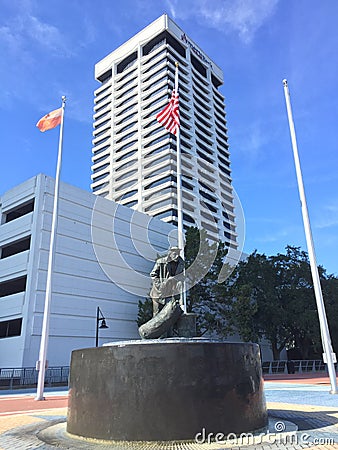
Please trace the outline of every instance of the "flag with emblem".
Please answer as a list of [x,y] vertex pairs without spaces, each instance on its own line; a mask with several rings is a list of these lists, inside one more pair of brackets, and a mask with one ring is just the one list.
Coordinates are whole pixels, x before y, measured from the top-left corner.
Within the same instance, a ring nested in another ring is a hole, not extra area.
[[62,108],[60,108],[53,111],[52,111],[44,116],[38,121],[36,125],[39,129],[42,132],[54,128],[60,124],[61,123],[62,115]]

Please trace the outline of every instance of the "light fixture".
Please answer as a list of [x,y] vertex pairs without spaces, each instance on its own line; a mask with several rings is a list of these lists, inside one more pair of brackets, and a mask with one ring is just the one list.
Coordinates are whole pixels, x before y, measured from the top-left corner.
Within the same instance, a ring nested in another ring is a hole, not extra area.
[[97,307],[96,324],[96,339],[95,344],[96,342],[96,347],[98,347],[99,341],[99,328],[101,329],[105,329],[109,328],[106,323],[105,317],[103,316],[102,312],[99,307]]

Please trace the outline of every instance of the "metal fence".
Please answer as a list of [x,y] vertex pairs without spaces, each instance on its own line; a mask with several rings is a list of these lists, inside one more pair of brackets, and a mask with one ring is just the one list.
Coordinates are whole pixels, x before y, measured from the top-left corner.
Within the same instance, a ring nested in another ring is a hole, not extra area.
[[[16,389],[20,388],[33,387],[37,385],[38,371],[34,368],[0,368],[0,389]],[[68,386],[69,370],[69,366],[63,366],[61,367],[51,367],[46,369],[45,376],[45,386],[51,387],[54,386]],[[292,360],[294,373],[319,372],[324,372],[327,370],[325,365],[322,360]],[[267,361],[262,363],[262,368],[263,374],[268,374],[289,373],[290,369],[290,364],[288,370],[288,361],[283,360],[281,361]]]
[[[13,389],[29,387],[33,387],[37,385],[38,371],[34,368],[0,368],[0,389]],[[45,376],[45,386],[68,386],[69,366],[64,366],[62,367],[51,367],[46,369]]]
[[262,365],[263,374],[289,373],[300,373],[315,372],[326,371],[326,366],[322,360],[292,360],[292,363],[290,365],[290,361],[282,360],[280,361],[271,361],[263,362]]

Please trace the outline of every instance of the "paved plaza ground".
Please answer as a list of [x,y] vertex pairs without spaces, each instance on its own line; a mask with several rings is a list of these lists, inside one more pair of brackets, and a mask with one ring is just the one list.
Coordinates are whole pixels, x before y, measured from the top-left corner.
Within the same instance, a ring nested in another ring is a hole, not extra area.
[[145,443],[140,445],[115,443],[108,444],[103,442],[73,438],[66,434],[65,429],[68,396],[66,390],[47,390],[45,401],[34,401],[34,391],[0,391],[0,450],[12,450],[35,449],[43,450],[72,449],[86,449],[90,450],[103,449],[150,449],[154,450],[175,449],[208,449],[212,450],[229,449],[267,450],[274,449],[338,449],[338,395],[330,395],[329,378],[322,375],[304,374],[290,375],[265,375],[265,393],[269,414],[269,431],[255,436],[246,435],[239,438],[228,436],[215,442],[208,443],[208,434],[206,429],[204,440],[202,435],[197,443],[178,443],[170,446],[164,443]]

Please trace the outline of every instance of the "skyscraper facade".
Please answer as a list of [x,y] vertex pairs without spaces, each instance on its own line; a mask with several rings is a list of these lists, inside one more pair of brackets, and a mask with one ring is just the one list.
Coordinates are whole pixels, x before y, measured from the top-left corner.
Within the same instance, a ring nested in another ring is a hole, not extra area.
[[100,85],[95,93],[92,170],[92,189],[94,193],[161,219],[166,222],[177,224],[176,165],[176,138],[157,122],[156,115],[167,104],[174,86],[175,62],[179,63],[180,128],[182,163],[183,219],[185,228],[192,226],[204,228],[211,239],[226,241],[231,248],[237,247],[233,196],[224,99],[218,88],[223,84],[223,72],[167,15],[163,15],[96,64],[95,76]]

